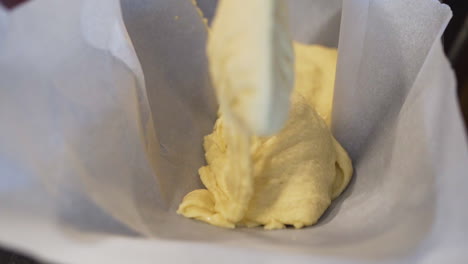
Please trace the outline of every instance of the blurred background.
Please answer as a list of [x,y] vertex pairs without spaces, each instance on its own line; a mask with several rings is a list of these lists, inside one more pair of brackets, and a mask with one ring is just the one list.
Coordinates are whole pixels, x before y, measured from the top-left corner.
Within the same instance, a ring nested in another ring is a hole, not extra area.
[[[465,126],[468,132],[468,1],[464,0],[441,0],[452,8],[453,13],[453,17],[446,30],[443,36],[444,49],[456,73],[458,84],[458,88],[457,92],[459,97],[461,110],[465,121]],[[38,264],[40,263],[31,258],[0,247],[0,264]],[[0,0],[0,3],[7,8],[13,8],[29,0]]]
[[446,0],[441,2],[443,2],[449,5],[452,9],[453,13],[453,17],[444,34],[443,39],[444,46],[446,53],[449,58],[456,73],[458,82],[458,93],[462,112],[464,116],[465,126],[468,132],[468,15],[467,17],[468,9],[468,1],[462,0]]

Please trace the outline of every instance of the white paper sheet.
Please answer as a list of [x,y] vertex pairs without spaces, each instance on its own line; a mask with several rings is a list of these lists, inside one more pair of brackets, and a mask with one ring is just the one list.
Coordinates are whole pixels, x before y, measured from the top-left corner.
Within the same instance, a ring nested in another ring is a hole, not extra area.
[[[129,35],[125,29],[118,0],[33,0],[8,13],[0,8],[0,244],[58,263],[136,263],[173,262],[237,263],[241,261],[260,263],[439,263],[462,263],[468,244],[468,213],[465,209],[468,163],[467,143],[456,101],[454,76],[440,45],[440,37],[451,15],[449,8],[433,0],[366,0],[329,1],[290,0],[292,29],[295,39],[303,42],[335,46],[340,38],[333,127],[335,135],[351,153],[356,170],[352,184],[315,227],[298,230],[283,230],[268,232],[261,229],[224,230],[178,216],[175,211],[184,194],[201,186],[196,170],[203,164],[202,137],[210,131],[216,114],[216,105],[206,66],[205,49],[206,29],[190,1],[150,0],[122,0],[123,16]],[[200,6],[209,17],[214,11],[215,0],[200,0]]]

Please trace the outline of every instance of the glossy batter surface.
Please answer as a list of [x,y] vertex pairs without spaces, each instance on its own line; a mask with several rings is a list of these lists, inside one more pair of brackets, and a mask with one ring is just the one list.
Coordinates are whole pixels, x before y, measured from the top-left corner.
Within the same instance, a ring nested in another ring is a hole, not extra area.
[[204,145],[207,165],[199,169],[201,179],[206,188],[194,191],[186,195],[177,212],[189,218],[194,218],[218,226],[232,228],[239,226],[252,227],[262,225],[267,229],[278,229],[290,225],[299,228],[316,223],[332,201],[345,189],[352,175],[352,164],[346,152],[334,138],[327,125],[330,121],[333,93],[333,87],[337,55],[336,50],[318,46],[310,46],[294,43],[295,59],[295,85],[291,100],[289,115],[285,126],[276,135],[264,137],[251,136],[242,130],[225,122],[224,117],[220,116],[215,125],[213,133],[205,137]]

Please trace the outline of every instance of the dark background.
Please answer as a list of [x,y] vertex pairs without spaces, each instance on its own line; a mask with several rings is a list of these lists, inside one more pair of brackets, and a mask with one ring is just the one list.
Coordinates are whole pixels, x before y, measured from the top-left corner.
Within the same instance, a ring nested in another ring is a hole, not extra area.
[[465,126],[468,130],[468,15],[467,17],[468,9],[468,1],[464,0],[445,0],[444,2],[451,6],[453,13],[453,17],[448,26],[444,34],[443,39],[445,50],[453,66],[457,76],[458,84],[458,91],[462,113],[464,114]]
[[[458,93],[460,101],[461,110],[464,116],[465,124],[468,130],[468,14],[468,1],[464,0],[446,0],[441,2],[443,2],[451,6],[453,13],[453,17],[446,30],[443,37],[444,46],[446,53],[449,58],[456,73],[458,82]],[[0,248],[0,264],[38,264],[40,263],[28,257]],[[0,0],[1,3],[8,8],[13,8],[17,5],[28,0]]]

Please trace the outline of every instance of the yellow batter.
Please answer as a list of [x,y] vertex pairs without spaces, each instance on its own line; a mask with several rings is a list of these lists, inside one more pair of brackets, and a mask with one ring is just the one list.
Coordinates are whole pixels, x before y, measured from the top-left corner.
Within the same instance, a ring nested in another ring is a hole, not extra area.
[[317,221],[333,200],[345,189],[352,175],[352,164],[346,152],[334,138],[327,125],[330,121],[336,61],[337,55],[336,50],[317,46],[310,46],[294,43],[295,61],[295,82],[288,119],[284,127],[276,135],[265,137],[255,137],[230,122],[226,123],[222,115],[215,124],[213,133],[205,137],[204,145],[207,165],[199,169],[201,180],[207,189],[196,190],[186,195],[178,210],[179,214],[218,226],[232,228],[239,226],[252,227],[262,225],[267,229],[278,229],[290,225],[299,228],[313,224]]

